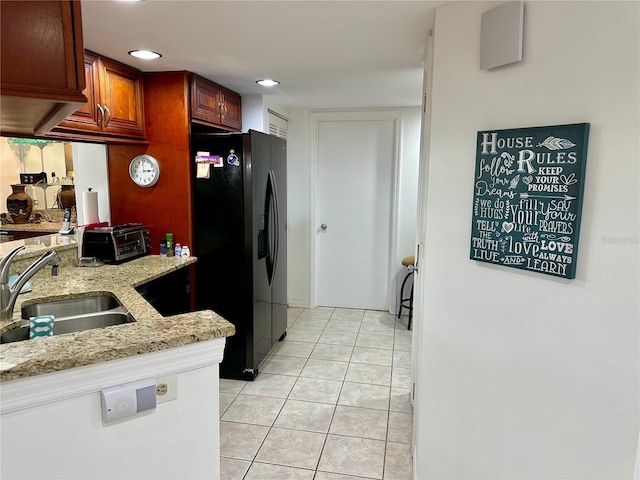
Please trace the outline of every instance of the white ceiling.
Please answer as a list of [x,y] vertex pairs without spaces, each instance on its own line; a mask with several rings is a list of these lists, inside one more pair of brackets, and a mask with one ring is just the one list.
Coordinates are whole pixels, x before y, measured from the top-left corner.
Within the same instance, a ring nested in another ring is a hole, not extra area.
[[[286,108],[341,108],[417,106],[421,105],[422,69],[428,33],[432,27],[435,7],[446,2],[438,1],[313,1],[307,0],[285,1],[215,1],[151,0],[132,2],[82,0],[84,47],[144,71],[187,70],[199,74],[239,93],[274,95],[273,103]],[[148,49],[162,53],[163,58],[153,61],[138,60],[126,54],[134,49]],[[281,81],[281,85],[269,89],[256,85],[255,81],[266,76]]]

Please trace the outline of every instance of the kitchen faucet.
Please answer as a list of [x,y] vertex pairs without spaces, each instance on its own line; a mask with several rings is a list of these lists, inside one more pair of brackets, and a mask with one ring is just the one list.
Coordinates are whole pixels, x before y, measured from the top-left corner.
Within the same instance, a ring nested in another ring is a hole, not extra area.
[[9,285],[9,268],[13,260],[18,253],[26,247],[20,246],[8,253],[4,258],[0,259],[0,321],[5,320],[10,320],[13,315],[13,311],[17,297],[23,287],[30,278],[37,272],[46,265],[52,265],[52,275],[57,276],[59,267],[61,260],[55,251],[50,250],[45,253],[34,262],[23,272],[18,277],[12,286]]

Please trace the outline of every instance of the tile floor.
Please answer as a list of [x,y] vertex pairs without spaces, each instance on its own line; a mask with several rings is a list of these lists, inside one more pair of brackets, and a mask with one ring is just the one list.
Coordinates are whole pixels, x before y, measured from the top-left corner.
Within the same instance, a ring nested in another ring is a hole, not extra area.
[[290,308],[288,312],[289,326],[286,339],[277,345],[261,366],[261,372],[253,382],[220,379],[221,480],[352,480],[363,479],[407,480],[412,478],[411,446],[413,413],[409,398],[410,390],[411,332],[406,329],[407,317],[398,319],[386,312],[332,308],[304,309]]

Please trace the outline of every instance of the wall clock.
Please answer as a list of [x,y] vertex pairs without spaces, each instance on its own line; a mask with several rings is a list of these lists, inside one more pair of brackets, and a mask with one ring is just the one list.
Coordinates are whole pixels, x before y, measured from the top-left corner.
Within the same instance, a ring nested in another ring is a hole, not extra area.
[[146,154],[141,154],[132,159],[129,166],[129,174],[134,183],[142,187],[150,187],[156,184],[159,179],[160,173],[160,167],[158,161],[150,155]]

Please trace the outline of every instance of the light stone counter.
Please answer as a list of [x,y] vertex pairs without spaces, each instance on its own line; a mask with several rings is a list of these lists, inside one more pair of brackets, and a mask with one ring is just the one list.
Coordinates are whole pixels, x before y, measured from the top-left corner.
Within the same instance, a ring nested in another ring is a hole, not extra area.
[[[63,223],[64,210],[55,208],[49,209],[39,209],[32,211],[30,222],[18,224],[12,223],[0,223],[0,231],[5,231],[10,232],[14,231],[27,232],[37,232],[54,234],[59,232],[62,227]],[[74,209],[72,210],[70,226],[75,229],[77,226],[77,215]],[[41,215],[40,223],[33,222],[37,214]]]
[[[50,222],[47,221],[39,223],[7,224],[0,225],[0,230],[2,231],[13,232],[17,231],[22,232],[30,232],[53,233],[57,233],[62,228],[63,222]],[[77,228],[77,224],[71,224],[72,228]]]
[[[118,265],[107,265],[100,267],[77,267],[65,259],[77,254],[77,246],[72,238],[59,235],[49,236],[0,244],[0,258],[17,245],[30,243],[23,255],[27,265],[46,250],[53,249],[64,259],[57,277],[51,276],[50,267],[45,267],[30,280],[32,291],[19,295],[15,306],[13,320],[0,323],[0,332],[4,332],[21,324],[20,313],[22,306],[43,301],[105,293],[116,297],[135,319],[133,323],[0,345],[0,382],[4,382],[137,355],[233,335],[236,331],[234,326],[213,312],[208,310],[166,317],[159,314],[134,288],[178,269],[186,267],[196,261],[194,257],[182,259],[172,257],[146,256]],[[44,239],[39,243],[29,241]],[[19,255],[15,263],[22,259]]]
[[[77,259],[77,246],[75,234],[67,235],[51,234],[53,235],[45,235],[26,239],[7,242],[0,242],[0,259],[5,256],[17,246],[24,245],[25,249],[20,254],[13,263],[11,272],[14,273],[15,268],[22,272],[21,265],[27,266],[45,252],[52,249],[56,251],[59,255],[69,253],[70,255],[68,260],[73,264]],[[72,259],[73,255],[76,258]]]

